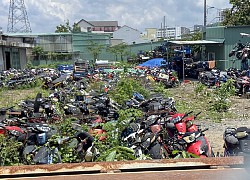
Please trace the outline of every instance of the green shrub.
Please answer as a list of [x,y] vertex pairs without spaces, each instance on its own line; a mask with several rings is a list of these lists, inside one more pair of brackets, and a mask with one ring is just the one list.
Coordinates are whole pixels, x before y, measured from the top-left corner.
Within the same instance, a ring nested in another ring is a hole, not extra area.
[[110,94],[112,98],[113,99],[120,104],[124,104],[125,101],[130,99],[131,98],[132,98],[134,92],[137,92],[141,94],[146,98],[150,97],[149,96],[149,92],[146,90],[141,81],[133,79],[134,78],[122,78],[117,84],[115,88],[110,92]]
[[195,94],[196,96],[200,95],[204,95],[205,91],[206,93],[207,87],[205,85],[199,82],[199,84],[198,82],[195,86],[195,90],[194,88]]
[[190,153],[186,151],[183,151],[175,150],[171,153],[176,157],[173,159],[187,158],[198,158],[200,157],[195,154],[191,153]]
[[234,95],[236,90],[235,91],[234,80],[229,80],[225,83],[221,84],[221,86],[215,90],[214,95],[214,100],[213,98],[211,109],[216,111],[218,112],[222,112],[226,111],[230,108],[231,104],[229,98]]
[[103,142],[99,141],[98,137],[96,137],[95,146],[101,153],[100,157],[95,161],[110,161],[129,160],[133,160],[135,159],[134,152],[133,150],[129,148],[122,142],[121,138],[123,130],[127,127],[131,121],[133,121],[139,117],[141,117],[143,113],[140,110],[131,108],[130,109],[120,110],[119,113],[119,117],[118,121],[114,122],[108,122],[102,125],[104,130],[107,132],[107,137],[105,141]]
[[19,154],[19,152],[21,145],[22,144],[13,139],[10,139],[2,135],[0,135],[0,165],[2,166],[6,166],[19,165],[20,163]]
[[[77,139],[72,139],[72,140],[66,143],[59,146],[59,151],[63,163],[73,163],[80,162],[83,160],[79,153],[76,152],[76,145],[75,140]],[[56,140],[56,139],[64,137],[74,137],[75,135],[78,131],[72,126],[74,122],[74,121],[78,120],[75,118],[67,118],[62,121],[57,123],[54,125],[58,131],[58,134],[53,135],[50,141]],[[87,125],[83,124],[81,126],[82,130],[87,131],[88,131],[88,129]]]
[[153,85],[153,90],[155,93],[159,93],[163,95],[165,97],[171,97],[172,95],[170,91],[168,90],[170,89],[166,89],[164,84],[162,82],[158,83],[156,82],[151,83],[152,87]]

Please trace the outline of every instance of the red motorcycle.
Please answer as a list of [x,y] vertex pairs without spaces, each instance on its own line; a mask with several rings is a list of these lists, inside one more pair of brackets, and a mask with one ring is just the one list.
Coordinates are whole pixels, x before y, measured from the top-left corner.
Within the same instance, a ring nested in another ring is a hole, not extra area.
[[[188,116],[191,112],[185,114],[181,113],[177,113],[167,119],[165,127],[167,132],[169,136],[168,143],[166,144],[172,144],[172,146],[171,150],[185,150],[190,153],[194,154],[200,157],[212,157],[213,155],[212,149],[208,141],[203,132],[207,130],[207,129],[203,130],[200,130],[193,122],[195,119],[200,113],[197,114],[193,116]],[[179,145],[174,145],[177,144]]]
[[92,121],[92,125],[88,132],[91,136],[94,136],[92,137],[98,136],[100,141],[105,141],[107,137],[106,133],[107,135],[107,133],[102,127],[101,123],[105,123],[105,121],[99,116],[97,117]]
[[21,128],[17,126],[1,125],[0,126],[0,134],[3,135],[8,138],[13,138],[18,141],[21,142],[23,142],[25,140],[26,136],[26,135],[25,131]]
[[242,77],[237,78],[236,83],[236,89],[238,90],[237,93],[239,96],[249,94],[250,90],[250,78],[246,76],[242,76]]

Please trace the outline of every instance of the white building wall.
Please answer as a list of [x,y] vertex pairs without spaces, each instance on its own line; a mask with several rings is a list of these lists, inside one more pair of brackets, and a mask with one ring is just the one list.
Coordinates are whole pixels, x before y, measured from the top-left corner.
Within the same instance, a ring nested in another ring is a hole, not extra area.
[[[162,29],[157,30],[157,38],[161,38],[172,39],[181,39],[182,31],[182,27],[167,27],[169,28],[164,29],[166,30]],[[166,34],[164,38],[164,35],[164,31],[166,31]]]
[[131,43],[138,41],[136,40],[140,39],[141,34],[138,30],[131,28],[127,26],[124,26],[122,27],[116,31],[113,32],[113,38],[116,39],[123,39],[123,42],[127,44],[133,44]]
[[182,35],[181,31],[181,27],[176,27],[175,39],[181,39],[181,33]]
[[91,30],[93,26],[92,26],[88,23],[84,21],[80,21],[82,22],[78,23],[78,25],[81,29],[81,32],[91,32]]

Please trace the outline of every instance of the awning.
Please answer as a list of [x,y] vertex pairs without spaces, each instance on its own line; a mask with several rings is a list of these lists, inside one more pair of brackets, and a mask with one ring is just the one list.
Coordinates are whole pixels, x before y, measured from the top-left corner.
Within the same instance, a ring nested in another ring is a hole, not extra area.
[[216,44],[223,44],[225,40],[226,39],[217,39],[215,40],[204,40],[188,41],[169,41],[169,43],[179,45],[201,45]]

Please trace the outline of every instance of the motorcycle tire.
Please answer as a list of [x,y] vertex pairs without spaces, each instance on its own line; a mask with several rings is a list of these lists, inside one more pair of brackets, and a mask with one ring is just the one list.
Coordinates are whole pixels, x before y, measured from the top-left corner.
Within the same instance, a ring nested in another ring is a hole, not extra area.
[[163,148],[161,144],[157,142],[158,143],[155,143],[150,147],[148,152],[149,156],[153,159],[162,159],[166,157],[164,157]]

